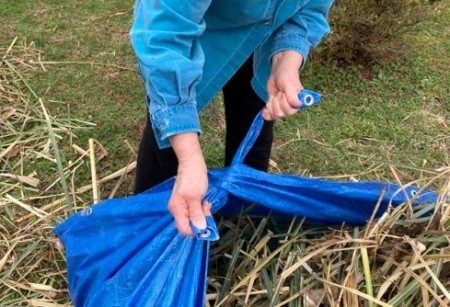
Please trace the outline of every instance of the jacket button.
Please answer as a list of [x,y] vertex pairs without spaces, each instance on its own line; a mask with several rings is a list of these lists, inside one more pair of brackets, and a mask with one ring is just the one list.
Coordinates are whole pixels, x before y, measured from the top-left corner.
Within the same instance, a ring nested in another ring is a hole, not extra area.
[[270,26],[272,23],[272,21],[270,20],[265,20],[264,22],[263,20],[263,25],[266,26]]

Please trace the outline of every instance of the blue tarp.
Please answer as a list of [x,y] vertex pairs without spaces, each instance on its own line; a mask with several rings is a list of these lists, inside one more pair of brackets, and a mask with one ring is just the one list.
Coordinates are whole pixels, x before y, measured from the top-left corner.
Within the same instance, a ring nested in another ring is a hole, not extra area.
[[[178,235],[173,218],[166,208],[174,182],[173,178],[146,192],[132,197],[106,200],[70,217],[54,229],[65,247],[67,260],[69,291],[75,306],[134,306],[179,306],[196,307],[204,305],[209,244],[209,240],[195,237],[185,237]],[[209,184],[207,198],[212,204],[212,213],[234,214],[249,204],[256,204],[256,212],[271,212],[292,216],[300,216],[316,222],[328,224],[364,224],[371,216],[376,204],[380,202],[378,214],[382,214],[389,205],[396,206],[408,201],[416,205],[422,203],[436,203],[438,195],[434,192],[413,187],[402,187],[396,184],[379,182],[342,182],[289,175],[271,174],[259,171],[246,166],[242,162],[260,131],[263,121],[259,113],[230,167],[209,172]],[[207,225],[214,235],[216,227],[210,218]]]

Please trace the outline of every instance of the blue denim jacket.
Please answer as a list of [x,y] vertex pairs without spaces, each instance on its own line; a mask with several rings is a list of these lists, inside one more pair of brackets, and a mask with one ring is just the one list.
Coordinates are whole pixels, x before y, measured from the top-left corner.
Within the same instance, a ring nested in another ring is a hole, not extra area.
[[266,86],[270,73],[270,59],[274,53],[284,50],[297,50],[306,60],[310,47],[315,47],[329,30],[326,18],[333,1],[314,0],[170,0],[135,0],[134,19],[130,34],[131,41],[138,59],[138,66],[145,84],[153,127],[159,147],[163,148],[171,146],[168,139],[172,135],[188,132],[201,132],[198,113],[214,96],[250,55],[254,52],[254,75],[252,85],[259,96],[266,101],[268,96]]

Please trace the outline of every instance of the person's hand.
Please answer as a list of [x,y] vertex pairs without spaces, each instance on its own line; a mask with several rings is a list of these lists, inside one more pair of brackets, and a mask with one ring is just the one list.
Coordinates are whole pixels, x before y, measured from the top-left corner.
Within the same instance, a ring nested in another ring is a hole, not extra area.
[[301,104],[298,97],[299,93],[303,88],[299,78],[299,70],[303,62],[303,58],[301,54],[295,51],[282,51],[275,54],[272,58],[271,74],[268,81],[267,87],[269,98],[266,106],[263,111],[263,118],[266,120],[275,120],[296,113]]
[[190,223],[193,223],[198,229],[202,229],[206,228],[206,222],[205,215],[210,215],[210,205],[202,202],[208,187],[207,169],[196,133],[186,133],[171,137],[171,142],[179,161],[177,176],[170,200],[169,201],[168,208],[174,217],[178,231],[183,235],[189,236],[193,236]]

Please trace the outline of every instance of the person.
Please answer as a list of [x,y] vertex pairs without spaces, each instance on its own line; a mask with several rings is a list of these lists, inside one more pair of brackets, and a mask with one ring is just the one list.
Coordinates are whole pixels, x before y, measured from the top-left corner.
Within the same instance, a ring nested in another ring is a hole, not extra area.
[[302,87],[298,72],[305,63],[310,48],[315,47],[329,31],[327,16],[333,1],[319,0],[196,0],[136,0],[130,37],[138,62],[139,70],[145,85],[149,114],[138,152],[135,193],[140,193],[176,175],[176,179],[168,205],[169,211],[173,214],[178,231],[184,235],[192,235],[191,223],[201,230],[206,227],[205,215],[209,215],[209,205],[203,202],[208,184],[207,169],[199,141],[201,130],[198,112],[223,88],[226,123],[225,165],[229,165],[233,156],[256,114],[262,109],[265,121],[262,132],[243,163],[267,172],[273,136],[273,121],[296,112],[300,104],[298,94]]

